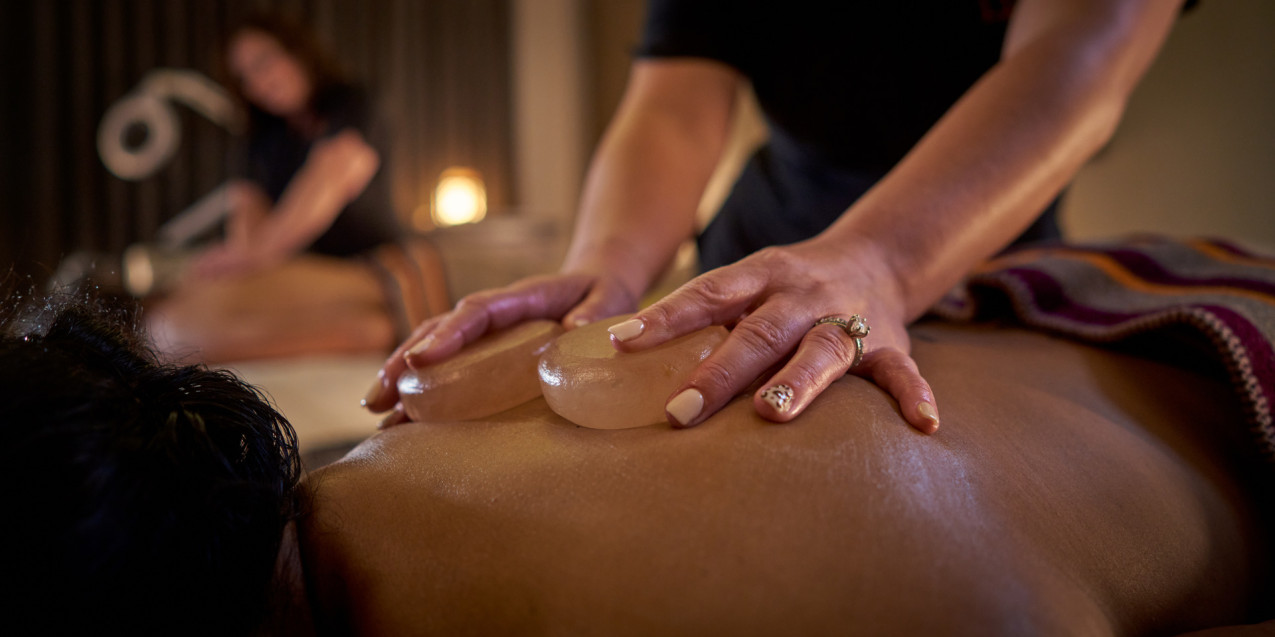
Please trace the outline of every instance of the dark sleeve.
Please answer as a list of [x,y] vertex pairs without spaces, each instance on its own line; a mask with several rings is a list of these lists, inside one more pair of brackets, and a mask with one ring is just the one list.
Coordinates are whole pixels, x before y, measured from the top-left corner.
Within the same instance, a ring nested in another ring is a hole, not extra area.
[[337,86],[329,89],[316,100],[315,108],[327,122],[326,130],[322,136],[330,136],[348,128],[356,129],[368,137],[374,124],[374,116],[368,94],[363,89],[352,86]]
[[270,171],[270,159],[267,155],[266,149],[268,145],[260,140],[241,137],[232,142],[230,155],[231,175],[236,178],[243,179],[255,182],[264,188],[267,183],[272,181],[272,171]]
[[346,86],[337,89],[318,106],[328,123],[323,137],[335,135],[346,129],[354,129],[361,133],[365,141],[381,155],[382,161],[386,159],[392,140],[384,120],[367,91],[357,86]]
[[742,67],[748,34],[742,19],[751,3],[733,0],[649,0],[642,38],[635,52],[638,58],[697,57],[720,61],[736,67]]
[[371,123],[371,111],[367,93],[361,89],[353,87],[341,87],[322,99],[322,103],[317,105],[318,109],[327,120],[329,134],[334,134],[346,128],[354,128],[366,134]]
[[312,252],[337,256],[346,256],[367,251],[380,244],[395,241],[405,233],[392,206],[389,181],[390,167],[389,140],[386,129],[368,93],[358,87],[345,87],[332,94],[324,96],[324,103],[316,105],[327,121],[327,128],[323,136],[334,135],[346,129],[356,129],[381,157],[380,167],[362,193],[346,207],[334,221],[331,227],[309,247]]
[[234,141],[231,151],[231,175],[236,178],[248,180],[259,185],[272,201],[277,201],[293,176],[305,159],[306,147],[289,137],[281,120],[262,116],[251,123],[249,136]]

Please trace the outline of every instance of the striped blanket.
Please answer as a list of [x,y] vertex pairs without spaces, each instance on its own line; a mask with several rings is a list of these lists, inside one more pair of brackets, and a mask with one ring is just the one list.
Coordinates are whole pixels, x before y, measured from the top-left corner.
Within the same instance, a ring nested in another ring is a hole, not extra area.
[[1275,402],[1275,258],[1261,256],[1221,241],[1137,237],[1117,242],[1029,247],[999,256],[983,265],[931,310],[945,319],[966,321],[978,318],[1009,318],[1031,327],[1091,342],[1109,343],[1186,328],[1204,336],[1229,372],[1265,456],[1275,461],[1275,426],[1272,422],[1272,407]]

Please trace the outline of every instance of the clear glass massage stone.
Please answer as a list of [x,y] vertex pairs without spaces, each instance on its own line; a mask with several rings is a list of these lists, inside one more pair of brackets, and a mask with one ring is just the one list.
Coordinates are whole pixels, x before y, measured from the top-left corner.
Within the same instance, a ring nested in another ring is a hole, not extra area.
[[412,421],[431,422],[478,419],[503,411],[538,397],[541,391],[536,369],[538,359],[552,341],[564,331],[558,321],[534,320],[486,335],[465,347],[452,357],[419,370],[409,370],[398,379],[398,388],[405,411]]
[[578,425],[601,429],[617,429],[644,426],[666,421],[664,407],[671,394],[685,379],[691,370],[724,341],[728,333],[724,327],[711,326],[642,352],[620,353],[613,348],[607,328],[627,318],[622,316],[596,322],[563,334],[548,347],[540,359],[539,374],[545,400],[554,412]]

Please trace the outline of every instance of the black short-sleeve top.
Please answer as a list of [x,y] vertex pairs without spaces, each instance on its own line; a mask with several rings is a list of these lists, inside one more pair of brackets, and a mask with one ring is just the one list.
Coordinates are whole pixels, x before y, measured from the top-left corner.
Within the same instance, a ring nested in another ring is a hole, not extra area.
[[404,232],[392,207],[388,189],[387,154],[382,133],[365,92],[355,87],[337,86],[326,90],[315,98],[314,108],[323,124],[322,133],[309,139],[289,127],[282,119],[260,114],[253,120],[242,164],[236,171],[241,177],[257,183],[273,202],[277,202],[293,178],[304,164],[309,153],[316,142],[347,129],[356,129],[381,156],[381,166],[365,190],[342,211],[327,230],[306,249],[311,252],[335,256],[348,256],[367,251],[380,244],[397,240]]
[[[750,81],[769,125],[770,141],[749,160],[724,205],[698,239],[701,268],[708,269],[731,263],[765,246],[788,244],[815,236],[833,222],[858,198],[889,171],[970,87],[999,60],[1014,0],[918,0],[876,1],[650,0],[646,27],[636,55],[643,58],[691,57],[717,61],[735,68]],[[1035,241],[1059,237],[1055,200],[1017,241]]]
[[887,170],[900,160],[936,121],[984,73],[998,61],[1013,0],[784,1],[742,0],[651,0],[639,57],[698,57],[719,61],[737,69],[750,80],[773,132],[817,160],[858,170]]

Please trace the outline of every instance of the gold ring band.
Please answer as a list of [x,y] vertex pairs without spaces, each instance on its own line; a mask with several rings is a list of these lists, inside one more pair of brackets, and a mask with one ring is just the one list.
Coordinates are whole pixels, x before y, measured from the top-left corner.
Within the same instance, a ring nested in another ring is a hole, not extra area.
[[867,336],[870,331],[870,327],[860,315],[854,313],[849,320],[834,316],[828,316],[818,319],[811,328],[824,324],[838,325],[852,339],[855,345],[855,356],[849,368],[853,368],[861,362],[864,350],[862,339]]

